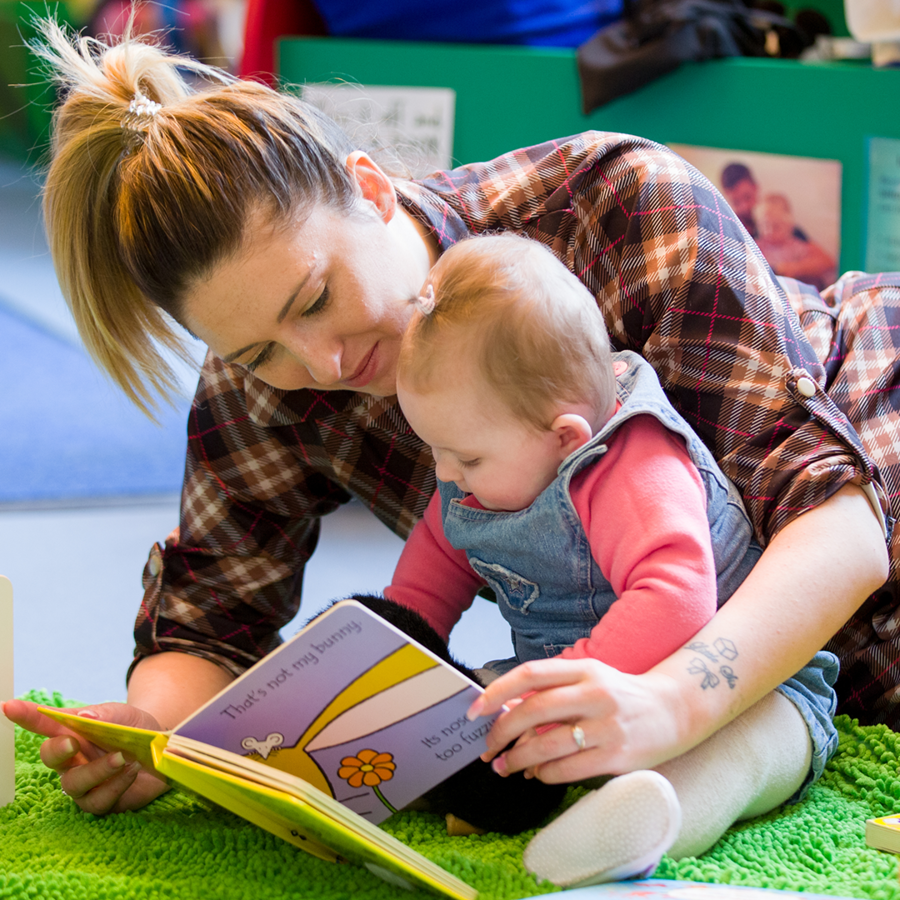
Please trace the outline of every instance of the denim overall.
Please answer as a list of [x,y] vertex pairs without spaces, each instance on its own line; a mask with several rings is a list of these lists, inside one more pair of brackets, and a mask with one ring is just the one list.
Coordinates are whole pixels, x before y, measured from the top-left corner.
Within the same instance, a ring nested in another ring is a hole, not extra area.
[[[718,606],[725,602],[745,579],[762,552],[752,538],[752,528],[736,488],[721,471],[708,449],[668,401],[651,366],[636,354],[626,351],[613,354],[620,408],[591,440],[564,460],[554,481],[524,510],[509,512],[476,509],[460,503],[466,495],[452,482],[439,482],[444,532],[452,547],[466,552],[469,563],[494,591],[500,611],[511,627],[515,658],[490,662],[486,667],[501,674],[522,662],[555,656],[589,634],[617,598],[595,560],[586,534],[570,497],[571,479],[602,456],[617,428],[634,415],[653,415],[671,431],[681,436],[706,490],[708,519],[717,576]],[[837,659],[830,653],[819,653],[808,666],[778,689],[794,702],[808,723],[813,740],[813,780],[818,777],[838,742],[831,720],[837,702],[832,686],[837,676]],[[695,662],[703,676],[704,689],[716,682],[720,690],[729,682],[716,674],[715,662],[701,655]]]

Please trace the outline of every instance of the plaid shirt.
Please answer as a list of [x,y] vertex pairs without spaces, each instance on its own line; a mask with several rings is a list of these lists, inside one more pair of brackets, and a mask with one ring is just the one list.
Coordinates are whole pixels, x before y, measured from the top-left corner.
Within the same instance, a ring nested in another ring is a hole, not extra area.
[[[816,295],[790,282],[790,298],[817,342],[818,358],[765,261],[714,187],[686,163],[661,146],[621,134],[589,133],[510,153],[488,163],[463,167],[399,186],[402,206],[433,231],[442,250],[470,234],[501,230],[520,233],[547,245],[596,296],[616,348],[638,351],[654,366],[672,402],[712,449],[725,472],[740,488],[759,539],[764,543],[793,518],[819,504],[846,483],[882,483],[857,434],[823,388],[843,362],[830,356],[836,314]],[[284,391],[268,386],[240,366],[207,357],[190,415],[180,528],[152,552],[144,573],[145,596],[136,622],[136,657],[167,650],[191,652],[239,673],[279,644],[279,630],[297,613],[303,569],[317,542],[320,518],[355,496],[398,534],[405,537],[422,514],[435,487],[431,453],[411,431],[394,398],[382,399],[351,392]]]

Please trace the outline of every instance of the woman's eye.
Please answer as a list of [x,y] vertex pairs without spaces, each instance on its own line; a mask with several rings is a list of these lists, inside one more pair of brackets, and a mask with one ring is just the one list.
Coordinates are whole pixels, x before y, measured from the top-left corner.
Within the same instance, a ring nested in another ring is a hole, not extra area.
[[253,372],[257,371],[262,366],[272,359],[273,351],[273,344],[268,344],[263,349],[253,360],[245,364],[245,368]]
[[301,314],[305,317],[312,316],[322,311],[327,307],[330,297],[327,285],[323,289],[316,301]]

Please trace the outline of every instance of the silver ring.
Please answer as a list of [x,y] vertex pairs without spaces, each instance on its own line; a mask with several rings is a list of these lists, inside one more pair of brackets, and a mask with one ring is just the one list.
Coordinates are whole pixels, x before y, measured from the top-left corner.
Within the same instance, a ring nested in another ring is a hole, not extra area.
[[579,751],[584,751],[586,744],[584,730],[577,724],[571,726],[571,735]]

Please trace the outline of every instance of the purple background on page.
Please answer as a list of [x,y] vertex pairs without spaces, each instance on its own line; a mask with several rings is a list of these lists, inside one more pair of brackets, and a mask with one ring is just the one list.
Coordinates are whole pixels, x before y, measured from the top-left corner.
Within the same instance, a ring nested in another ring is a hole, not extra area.
[[[406,643],[406,639],[362,607],[338,607],[313,623],[309,630],[286,643],[231,686],[227,692],[177,730],[177,734],[241,754],[245,752],[241,745],[243,738],[251,735],[263,741],[270,732],[281,732],[284,736],[284,746],[293,746],[309,725],[334,696],[380,661]],[[344,638],[320,654],[316,650],[342,628],[350,628],[354,622],[359,626],[359,633],[351,631]],[[313,656],[319,661],[298,668],[294,665]],[[280,677],[281,684],[273,688],[268,685]],[[239,713],[233,708],[242,705],[247,707]],[[282,676],[282,670],[290,671],[292,675]]]
[[[409,642],[407,638],[361,606],[348,605],[335,607],[303,633],[280,648],[177,730],[177,734],[243,755],[247,753],[241,742],[249,736],[262,743],[272,732],[283,735],[282,749],[291,749],[338,693],[368,672],[376,664]],[[396,767],[392,778],[378,786],[389,803],[399,809],[479,756],[486,748],[486,732],[496,716],[471,723],[465,719],[466,711],[480,691],[460,674],[458,692],[420,711],[411,710],[408,716],[367,735],[366,728],[379,726],[380,720],[371,725],[363,712],[357,733],[364,736],[309,753],[331,786],[337,799],[375,824],[392,814],[370,787],[353,788],[337,774],[343,758],[354,757],[363,749],[392,754]],[[312,739],[312,746],[327,740],[327,728]],[[416,690],[411,697],[422,703],[429,693]],[[351,715],[364,707],[352,707],[341,715]],[[327,647],[329,639],[342,634]]]
[[378,786],[387,801],[399,809],[479,756],[486,748],[486,732],[495,717],[468,722],[465,718],[465,712],[478,694],[476,688],[469,688],[428,709],[360,739],[313,751],[311,755],[332,785],[336,799],[374,823],[381,822],[392,813],[368,787],[353,788],[337,775],[343,758],[357,755],[362,749],[370,749],[378,753],[391,753],[396,768],[393,777]]

